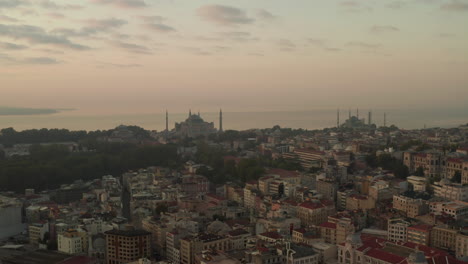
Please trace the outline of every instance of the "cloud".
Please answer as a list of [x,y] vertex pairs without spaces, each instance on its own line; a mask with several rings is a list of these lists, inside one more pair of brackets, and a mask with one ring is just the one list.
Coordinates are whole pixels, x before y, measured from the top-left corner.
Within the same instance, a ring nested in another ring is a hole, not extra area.
[[42,0],[38,3],[39,5],[39,6],[45,9],[54,9],[73,10],[77,10],[82,9],[85,7],[78,5],[60,5],[55,3],[55,2],[48,0]]
[[448,33],[440,33],[439,36],[441,38],[455,38],[457,37],[456,34]]
[[0,21],[9,22],[18,22],[19,20],[15,18],[10,17],[5,15],[0,14]]
[[180,47],[184,50],[195,55],[204,56],[208,56],[212,55],[212,53],[207,51],[205,51],[197,47]]
[[276,43],[282,51],[291,51],[295,50],[296,46],[293,42],[287,39],[279,39]]
[[364,5],[362,3],[355,1],[344,1],[339,3],[339,5],[349,12],[357,12],[368,11],[372,11],[372,8]]
[[4,36],[9,37],[16,39],[22,39],[27,41],[33,44],[47,44],[77,50],[86,50],[91,48],[86,46],[72,42],[67,37],[48,33],[43,29],[39,27],[35,26],[27,25],[8,25],[0,24],[0,36]]
[[122,19],[110,18],[106,19],[91,19],[85,20],[85,23],[92,27],[96,28],[100,30],[106,30],[110,28],[117,28],[127,24],[127,21]]
[[99,4],[112,5],[122,8],[139,8],[146,7],[147,5],[144,0],[91,0],[91,2]]
[[149,23],[144,25],[145,27],[154,31],[164,33],[176,31],[176,29],[170,26],[160,23]]
[[246,15],[245,11],[238,8],[228,6],[220,5],[206,5],[201,7],[197,10],[197,14],[205,20],[217,24],[217,25],[228,26],[247,24],[253,23],[255,20],[251,18]]
[[28,64],[47,64],[56,64],[60,63],[59,61],[53,58],[47,57],[30,57],[32,58],[27,58],[23,60],[23,63]]
[[132,53],[143,54],[152,54],[152,53],[147,47],[140,45],[132,43],[125,42],[119,41],[111,41],[111,45],[125,50]]
[[232,31],[228,32],[221,32],[217,34],[223,39],[226,39],[231,41],[242,42],[256,41],[259,39],[257,38],[252,36],[251,33],[247,32],[239,31]]
[[87,26],[85,26],[79,30],[72,29],[66,28],[58,28],[53,30],[52,33],[61,35],[69,37],[88,37],[98,33],[106,32],[110,32],[114,29],[119,28],[128,23],[126,20],[113,18],[109,18],[107,19],[92,19],[84,20],[83,23]]
[[138,16],[143,22],[148,23],[161,23],[165,21],[166,19],[165,17],[159,16]]
[[256,14],[259,19],[266,20],[274,20],[278,18],[278,17],[274,15],[268,11],[263,9],[259,9]]
[[27,4],[27,2],[19,0],[0,0],[0,8],[14,8],[21,5]]
[[44,65],[57,64],[61,62],[53,58],[47,57],[36,57],[18,58],[12,57],[6,54],[4,54],[0,53],[0,62],[2,62],[9,65]]
[[385,6],[388,8],[393,9],[400,9],[404,7],[405,3],[406,2],[400,1],[393,1],[389,3],[388,2]]
[[326,45],[326,41],[323,39],[308,38],[307,40],[307,44],[314,45],[312,46],[325,47]]
[[144,65],[138,64],[126,64],[112,63],[102,62],[98,62],[98,66],[99,68],[103,68],[107,66],[108,66],[116,68],[134,68],[141,67]]
[[368,49],[376,49],[382,46],[379,44],[366,43],[364,42],[354,41],[352,42],[348,42],[346,45],[350,47],[356,47]]
[[324,51],[333,52],[337,52],[342,50],[339,48],[334,47],[330,45],[329,41],[325,40],[326,39],[309,38],[305,41],[307,41],[306,45],[310,45],[323,49]]
[[165,33],[177,31],[176,29],[164,23],[166,19],[165,17],[159,16],[139,16],[140,19],[145,23],[143,26],[153,31],[159,32],[161,33]]
[[376,34],[385,33],[396,32],[400,30],[396,27],[392,26],[373,26],[370,30],[370,32]]
[[46,15],[52,18],[57,19],[62,19],[66,17],[63,14],[55,12],[49,12],[51,13],[47,13]]
[[6,42],[0,42],[0,48],[7,50],[23,50],[27,48],[29,48],[28,47],[24,45],[20,45],[12,43]]
[[461,12],[466,11],[464,12],[468,11],[468,2],[455,1],[451,1],[453,2],[443,4],[440,8],[443,10],[448,11]]

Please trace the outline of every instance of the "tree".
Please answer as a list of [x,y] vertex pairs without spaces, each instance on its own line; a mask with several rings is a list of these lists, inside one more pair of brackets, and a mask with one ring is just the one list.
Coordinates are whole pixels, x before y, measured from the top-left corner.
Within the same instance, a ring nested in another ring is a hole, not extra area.
[[418,167],[416,171],[414,173],[415,176],[419,176],[423,177],[425,176],[424,174],[424,170],[421,166],[419,167]]
[[160,214],[168,212],[168,206],[165,204],[160,204],[156,207],[155,212],[155,214],[157,215],[161,215]]
[[462,175],[460,171],[456,171],[451,179],[451,182],[456,183],[461,183],[461,177]]

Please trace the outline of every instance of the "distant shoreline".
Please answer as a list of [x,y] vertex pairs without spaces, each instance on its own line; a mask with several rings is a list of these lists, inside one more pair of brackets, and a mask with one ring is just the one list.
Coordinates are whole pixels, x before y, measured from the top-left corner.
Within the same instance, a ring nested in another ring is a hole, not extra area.
[[37,108],[30,108],[8,107],[0,107],[0,116],[17,116],[38,115],[50,115],[55,114],[66,111],[72,111],[76,109],[59,109]]

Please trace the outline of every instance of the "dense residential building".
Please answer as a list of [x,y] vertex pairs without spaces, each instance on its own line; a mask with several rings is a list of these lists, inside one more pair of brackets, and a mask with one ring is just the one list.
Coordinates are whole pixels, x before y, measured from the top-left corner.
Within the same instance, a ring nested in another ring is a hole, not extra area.
[[[30,189],[20,193],[2,192],[0,198],[0,239],[9,239],[6,244],[0,241],[0,261],[5,253],[29,255],[24,251],[48,248],[57,243],[58,254],[83,256],[88,255],[96,262],[111,264],[144,263],[217,264],[221,263],[310,264],[342,263],[347,264],[462,264],[454,258],[468,259],[467,188],[463,183],[468,166],[464,168],[468,149],[460,146],[461,151],[452,152],[455,145],[467,146],[468,130],[446,129],[400,130],[396,128],[375,128],[372,124],[345,128],[338,123],[335,129],[306,131],[275,128],[234,132],[229,130],[193,140],[189,138],[189,124],[202,124],[200,115],[191,115],[177,135],[176,131],[149,132],[155,140],[142,141],[132,127],[122,126],[104,136],[101,142],[132,142],[143,146],[167,144],[179,157],[164,163],[171,167],[154,166],[130,171],[118,177],[106,175],[101,178],[62,186],[56,190],[37,191]],[[415,174],[424,176],[409,176],[402,163],[407,163]],[[7,264],[25,264],[8,257]],[[18,227],[6,236],[10,224]],[[351,122],[361,123],[357,115]],[[30,245],[22,245],[29,236]]]
[[461,259],[462,258],[466,258],[468,255],[468,232],[464,231],[459,233],[456,236],[456,244],[455,242],[456,247],[455,254],[456,252],[456,257]]
[[195,263],[195,255],[205,250],[212,249],[222,251],[226,251],[229,247],[229,241],[227,237],[223,236],[216,235],[210,234],[200,234],[194,237],[187,237],[180,240],[180,263],[185,264],[190,264]]
[[430,239],[432,227],[431,225],[419,224],[420,225],[415,225],[407,227],[407,241],[410,242],[414,243],[428,246],[430,243]]
[[442,175],[443,169],[442,169],[445,162],[443,157],[441,153],[437,152],[404,152],[403,156],[403,160],[404,164],[408,167],[410,172],[415,172],[418,168],[422,168],[425,177],[433,179]]
[[445,250],[452,251],[452,252],[456,250],[456,246],[457,238],[458,231],[454,229],[447,226],[436,226],[432,228],[430,236],[430,246],[433,247]]
[[64,232],[58,235],[57,243],[58,247],[58,251],[69,254],[79,254],[85,252],[87,249],[87,244],[88,238],[86,232],[79,232],[76,230],[72,230],[72,229]]
[[413,191],[420,192],[425,192],[427,187],[427,180],[425,177],[413,176],[408,176],[407,179],[408,183],[411,184]]
[[325,199],[333,201],[337,201],[336,200],[338,185],[334,179],[328,178],[323,178],[325,179],[321,179],[316,182],[316,189],[319,194],[322,194],[324,199]]
[[432,185],[434,192],[434,196],[449,199],[449,200],[462,201],[468,202],[468,186],[466,185],[459,184],[455,183],[451,183],[448,179],[444,179]]
[[407,240],[407,229],[410,225],[410,223],[406,221],[401,218],[397,218],[395,219],[389,219],[388,222],[388,230],[387,228],[388,236],[388,240],[392,242],[406,242]]
[[400,195],[394,195],[393,198],[393,208],[397,210],[401,211],[405,213],[407,217],[414,218],[417,216],[426,214],[428,212],[429,208],[428,204],[423,200],[421,199],[415,199],[408,197]]
[[301,221],[302,225],[306,227],[310,227],[315,225],[319,225],[324,222],[326,222],[329,216],[335,213],[335,209],[334,204],[330,201],[320,201],[317,200],[313,201],[307,201],[302,203],[298,205],[297,210],[297,216]]
[[107,245],[106,252],[106,264],[122,264],[138,260],[138,259],[151,257],[152,253],[151,246],[151,233],[146,231],[141,230],[137,230],[129,228],[128,230],[116,230],[116,229],[105,232],[106,244]]
[[353,194],[347,197],[346,205],[346,209],[351,211],[358,210],[368,210],[374,208],[375,208],[375,201],[372,197],[363,195]]

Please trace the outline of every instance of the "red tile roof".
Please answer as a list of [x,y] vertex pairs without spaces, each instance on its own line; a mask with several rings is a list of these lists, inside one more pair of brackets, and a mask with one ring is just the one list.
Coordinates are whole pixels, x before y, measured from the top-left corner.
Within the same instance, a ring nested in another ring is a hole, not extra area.
[[281,239],[283,238],[279,233],[275,232],[263,232],[265,233],[261,233],[260,235],[266,237],[274,239]]
[[430,232],[430,230],[431,230],[433,226],[431,225],[419,224],[421,225],[416,225],[408,227],[408,231],[410,229],[412,229],[425,232]]
[[304,202],[298,205],[301,207],[314,210],[315,209],[323,208],[325,207],[322,203],[318,202],[315,202],[308,201]]
[[396,264],[399,263],[403,263],[406,259],[406,258],[387,252],[377,248],[373,248],[366,252],[366,256],[374,258],[380,260],[390,263]]
[[329,222],[325,222],[319,225],[321,227],[333,229],[336,229],[336,223]]

